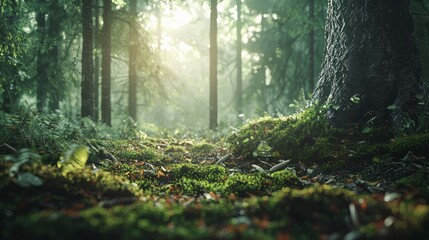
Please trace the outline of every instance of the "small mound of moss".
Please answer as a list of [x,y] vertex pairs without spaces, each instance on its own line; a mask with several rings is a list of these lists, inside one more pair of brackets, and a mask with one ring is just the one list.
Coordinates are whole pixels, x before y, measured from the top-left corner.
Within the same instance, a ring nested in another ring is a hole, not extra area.
[[[301,113],[286,117],[278,118],[273,118],[265,117],[248,123],[238,132],[227,138],[227,142],[231,144],[234,155],[239,156],[245,159],[251,159],[257,157],[261,157],[291,159],[302,161],[309,161],[328,160],[336,155],[332,153],[336,150],[336,141],[338,130],[329,127],[323,110],[312,107]],[[261,145],[265,147],[261,152]]]
[[211,156],[215,150],[216,148],[213,144],[207,143],[200,143],[192,146],[190,150],[191,157],[195,158],[199,158]]
[[242,174],[238,173],[233,175],[229,177],[225,184],[225,191],[227,192],[236,194],[240,196],[246,196],[250,194],[259,194],[263,192],[267,189],[272,185],[272,181],[267,181],[267,178],[263,175],[259,173],[255,174]]
[[266,117],[252,121],[242,127],[239,131],[228,137],[226,141],[230,144],[233,155],[240,159],[247,161],[264,160],[274,162],[279,159],[290,159],[296,162],[300,161],[310,163],[324,164],[330,162],[359,161],[376,158],[386,159],[390,157],[401,158],[409,151],[429,158],[428,150],[429,144],[429,132],[417,133],[407,136],[399,136],[395,138],[392,129],[383,124],[369,128],[366,123],[358,124],[351,124],[343,128],[332,127],[326,117],[326,109],[314,106],[298,114],[280,118],[274,118]]
[[137,199],[142,193],[137,186],[122,177],[103,171],[99,171],[95,172],[88,168],[70,171],[66,173],[56,167],[38,164],[31,166],[24,166],[22,171],[30,172],[44,180],[42,186],[21,187],[16,184],[14,179],[7,174],[1,174],[3,184],[0,187],[2,193],[0,197],[3,203],[9,205],[9,210],[15,212],[24,212],[43,209],[53,209],[72,208],[78,206],[81,208],[94,206],[103,201],[107,201],[116,198],[133,198]]
[[231,193],[233,193],[239,196],[248,196],[252,194],[268,194],[273,191],[286,187],[300,187],[300,182],[296,175],[289,170],[284,170],[276,172],[270,175],[259,173],[248,174],[240,173],[236,173],[228,175],[227,171],[224,167],[217,165],[180,164],[178,164],[173,166],[168,175],[169,181],[175,186],[174,190],[188,194],[194,194],[192,195],[211,192],[219,193],[225,196]]
[[402,178],[395,182],[394,186],[400,190],[404,191],[407,190],[418,190],[420,195],[425,195],[429,198],[429,174],[428,174],[424,172],[418,172],[416,174]]
[[200,180],[204,180],[210,182],[217,182],[224,181],[227,176],[227,172],[225,168],[221,166],[217,165],[211,165],[189,164],[177,164],[172,167],[169,175],[172,181],[184,178]]

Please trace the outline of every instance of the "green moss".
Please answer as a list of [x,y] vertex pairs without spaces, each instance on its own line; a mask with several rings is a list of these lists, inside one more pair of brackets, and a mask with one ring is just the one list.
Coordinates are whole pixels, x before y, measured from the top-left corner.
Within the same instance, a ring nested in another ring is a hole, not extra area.
[[426,173],[422,172],[418,172],[418,173],[402,178],[395,182],[394,186],[400,190],[404,191],[405,190],[414,189],[418,189],[421,194],[426,194],[424,195],[429,196],[429,175]]
[[191,149],[190,150],[191,154],[198,156],[207,155],[209,155],[216,149],[214,145],[209,143],[201,143],[193,145]]
[[[328,123],[324,116],[324,111],[313,107],[301,113],[286,117],[280,118],[270,118],[266,117],[250,122],[246,125],[238,132],[229,137],[227,141],[231,144],[234,155],[241,156],[245,159],[249,159],[262,156],[262,157],[291,159],[303,161],[318,161],[332,158],[333,155],[332,150],[336,143],[335,139],[339,131],[328,127]],[[261,145],[266,146],[263,152],[261,150]],[[327,140],[329,138],[334,139],[334,141]]]
[[237,173],[229,177],[225,184],[225,191],[231,193],[237,194],[239,196],[247,196],[251,194],[259,194],[263,192],[271,186],[273,182],[266,181],[266,177],[261,174],[254,174],[250,175]]
[[43,184],[38,187],[21,187],[15,184],[13,179],[6,175],[1,175],[3,184],[1,187],[2,194],[1,199],[6,203],[14,204],[11,210],[16,213],[48,208],[56,208],[71,207],[77,205],[84,207],[88,207],[96,205],[103,201],[118,197],[129,198],[135,198],[135,200],[142,195],[142,191],[134,184],[122,177],[103,171],[94,172],[90,169],[86,168],[65,173],[56,167],[44,165],[35,165],[31,166],[24,166],[22,171],[30,172],[39,177],[43,180]]
[[298,187],[300,186],[300,182],[298,178],[294,173],[289,170],[284,170],[276,172],[275,172],[271,174],[273,185],[269,188],[274,191],[279,190],[284,187]]
[[[367,238],[373,239],[397,237],[401,239],[425,239],[429,236],[425,228],[428,221],[429,208],[427,206],[406,204],[392,205],[368,197],[356,195],[352,192],[323,185],[317,185],[303,190],[287,188],[274,192],[271,197],[265,196],[248,198],[241,201],[220,200],[207,202],[194,202],[184,205],[160,200],[154,201],[140,202],[130,206],[119,206],[107,209],[97,207],[81,211],[43,212],[19,216],[4,223],[4,229],[1,233],[1,237],[5,239],[53,239],[61,236],[61,239],[74,239],[78,238],[89,239],[142,239],[140,237],[162,239],[271,239],[281,236],[288,236],[295,239],[313,239],[337,233],[341,238],[351,231],[347,222],[350,217],[350,209],[353,205],[359,213],[360,228],[355,229],[361,234]],[[380,226],[386,218],[394,216],[394,227],[389,229]]]
[[213,192],[215,193],[219,193],[224,192],[224,187],[222,183],[218,182],[210,182],[206,180],[198,180],[190,178],[183,178],[175,182],[175,190],[188,195],[195,196],[205,193]]
[[183,153],[187,152],[186,148],[185,148],[182,146],[169,146],[163,151],[166,153]]
[[184,178],[199,180],[204,180],[210,182],[218,182],[222,181],[227,177],[227,173],[225,168],[221,166],[217,165],[210,165],[188,164],[177,164],[172,167],[169,175],[173,181],[178,180]]
[[187,157],[187,150],[185,147],[181,146],[169,146],[164,150],[164,154],[173,161],[178,162],[183,162]]
[[389,151],[394,155],[403,157],[408,151],[412,151],[415,154],[421,154],[427,157],[429,157],[429,153],[427,150],[429,147],[429,133],[424,133],[426,134],[415,134],[407,136],[397,138],[389,144]]
[[363,133],[361,125],[351,124],[344,128],[336,128],[331,126],[326,118],[326,111],[317,107],[311,107],[302,112],[291,116],[279,118],[270,118],[266,117],[252,121],[247,124],[237,132],[227,138],[234,156],[245,161],[261,160],[274,162],[279,159],[290,159],[296,162],[323,164],[327,163],[331,164],[337,162],[352,164],[372,159],[381,159],[402,158],[409,150],[415,154],[429,158],[427,149],[429,145],[429,133],[416,134],[394,138],[393,131],[385,124],[371,127],[371,131]]

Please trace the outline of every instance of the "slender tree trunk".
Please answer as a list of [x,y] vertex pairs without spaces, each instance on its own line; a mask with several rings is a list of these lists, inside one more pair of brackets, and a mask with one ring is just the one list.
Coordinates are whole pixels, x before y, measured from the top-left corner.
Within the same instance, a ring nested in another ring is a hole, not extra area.
[[162,48],[161,50],[162,40],[162,30],[163,32],[162,25],[162,2],[159,2],[157,6],[156,15],[157,13],[157,39],[158,61],[161,62],[161,54]]
[[111,0],[103,0],[103,29],[101,46],[102,48],[102,109],[102,121],[111,127],[111,10],[112,4]]
[[319,81],[314,96],[322,102],[327,103],[332,107],[328,114],[334,124],[341,125],[350,122],[365,121],[365,117],[377,115],[391,120],[395,128],[401,128],[405,121],[416,118],[416,105],[418,100],[426,95],[425,87],[421,79],[421,66],[414,34],[413,24],[410,12],[410,2],[405,0],[401,1],[387,0],[382,1],[366,0],[329,0],[327,16],[325,54]]
[[49,77],[50,88],[49,95],[50,93],[49,104],[49,110],[54,111],[59,109],[59,104],[61,96],[63,92],[61,86],[62,85],[61,78],[62,80],[60,65],[59,52],[59,48],[61,39],[60,26],[61,22],[59,0],[50,0],[50,12],[48,18],[48,34],[51,44],[50,43],[49,60],[50,58]]
[[[37,65],[36,69],[37,73],[37,89],[36,93],[37,101],[36,106],[37,104],[37,109],[41,112],[46,112],[47,93],[48,75],[47,71],[48,67],[47,64],[46,44],[45,39],[46,41],[46,13],[42,10],[36,13],[37,30],[39,41],[39,48],[37,58]],[[38,0],[38,4],[43,5],[46,3],[42,0]]]
[[309,20],[311,29],[310,29],[308,37],[309,45],[309,67],[308,71],[309,77],[309,91],[314,91],[315,85],[316,84],[315,77],[315,32],[312,23],[314,23],[315,19],[315,0],[309,0]]
[[[267,72],[267,66],[262,66],[264,67],[260,83],[261,89],[261,98],[260,105],[262,110],[266,113],[269,111],[269,106],[267,96],[268,88],[266,84]],[[261,24],[260,22],[262,32],[265,32],[266,23],[266,19],[264,16],[264,14],[261,14]]]
[[217,7],[217,0],[211,0],[211,5],[210,28],[210,107],[209,128],[214,131],[217,127],[218,111],[217,87],[217,62],[218,61],[217,56],[217,14],[218,16]]
[[94,91],[93,68],[93,35],[92,20],[93,22],[92,13],[92,0],[82,0],[82,15],[83,37],[82,60],[82,73],[81,96],[81,117],[88,117],[94,120],[95,116],[94,105],[95,107]]
[[100,76],[100,56],[99,58],[100,52],[100,26],[99,22],[100,12],[99,6],[100,8],[100,1],[98,0],[94,0],[94,32],[93,30],[94,36],[94,50],[95,48],[94,55],[94,101],[95,99],[94,108],[94,121],[98,122],[99,120],[99,90],[100,82],[99,84]]
[[237,21],[236,25],[237,45],[237,82],[236,97],[237,99],[236,108],[237,111],[240,115],[243,111],[243,102],[242,83],[243,79],[242,78],[242,37],[241,33],[242,27],[241,10],[242,4],[241,0],[236,0],[237,10]]
[[129,5],[130,10],[131,20],[129,36],[129,96],[128,101],[129,115],[135,122],[137,119],[137,72],[136,68],[137,64],[138,40],[138,36],[137,33],[138,29],[137,24],[137,0],[130,0],[130,7]]

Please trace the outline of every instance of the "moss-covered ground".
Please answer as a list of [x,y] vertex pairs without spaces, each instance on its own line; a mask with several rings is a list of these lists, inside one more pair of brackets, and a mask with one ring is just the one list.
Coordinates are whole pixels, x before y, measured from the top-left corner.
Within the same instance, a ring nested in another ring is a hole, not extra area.
[[429,239],[429,133],[424,131],[409,135],[396,135],[385,125],[353,124],[341,129],[333,128],[327,123],[321,110],[311,108],[302,113],[282,118],[263,118],[250,122],[221,141],[214,143],[191,139],[157,138],[144,137],[137,140],[89,140],[85,142],[91,152],[85,168],[65,171],[55,165],[42,162],[29,162],[20,166],[19,171],[39,177],[44,183],[24,186],[12,171],[12,162],[0,161],[0,239],[280,239]]

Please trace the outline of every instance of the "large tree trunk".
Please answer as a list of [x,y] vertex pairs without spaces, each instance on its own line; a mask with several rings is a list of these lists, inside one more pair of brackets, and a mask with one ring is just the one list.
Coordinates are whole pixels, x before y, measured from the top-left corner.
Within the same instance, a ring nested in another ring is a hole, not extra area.
[[242,82],[242,33],[241,35],[242,27],[241,10],[242,4],[241,0],[236,0],[237,10],[237,21],[236,25],[237,45],[237,80],[236,99],[237,97],[236,107],[237,113],[242,114],[243,110],[243,103]]
[[342,125],[349,122],[365,121],[365,116],[382,116],[398,127],[407,119],[415,119],[417,102],[425,93],[425,88],[421,78],[421,69],[410,10],[409,1],[385,0],[381,1],[373,0],[330,0],[328,6],[326,32],[325,57],[323,62],[319,82],[314,94],[315,98],[327,103],[331,107],[328,116],[335,125]]
[[112,3],[111,0],[103,0],[103,21],[102,44],[102,101],[101,105],[102,109],[102,121],[111,127],[111,7]]
[[137,11],[137,0],[131,0],[129,8],[130,12],[131,20],[129,35],[129,92],[128,103],[129,115],[135,122],[137,119],[137,62],[138,42]]
[[209,129],[214,130],[217,128],[218,110],[217,87],[218,89],[217,82],[217,24],[217,14],[218,16],[217,7],[217,0],[211,0],[211,5],[210,28],[210,106]]
[[81,117],[88,117],[94,120],[95,116],[94,106],[95,104],[94,94],[93,65],[93,45],[92,12],[92,0],[82,0],[82,15],[83,37],[82,60],[82,73],[81,96]]

